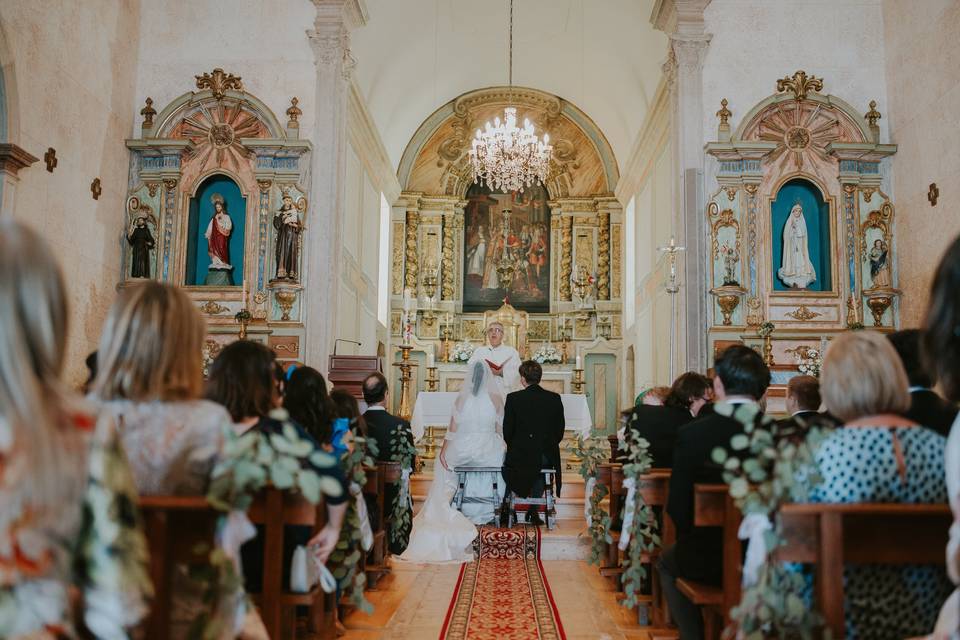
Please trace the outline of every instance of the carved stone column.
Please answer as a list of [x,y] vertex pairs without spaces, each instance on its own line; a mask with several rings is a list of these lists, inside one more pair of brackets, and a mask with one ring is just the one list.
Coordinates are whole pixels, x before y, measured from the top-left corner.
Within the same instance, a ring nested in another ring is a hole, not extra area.
[[405,276],[404,287],[412,290],[414,296],[416,296],[418,291],[419,259],[418,252],[418,242],[419,212],[412,210],[408,210],[406,215],[405,236]]
[[0,147],[0,216],[12,216],[15,202],[16,185],[19,181],[18,174],[20,169],[26,168],[35,163],[38,159],[15,144],[3,143]]
[[455,209],[445,214],[443,218],[442,270],[442,300],[454,300],[456,296],[455,287],[455,277],[457,266],[455,260],[455,250],[458,228],[462,228],[463,222],[463,209]]
[[682,265],[681,297],[677,315],[673,320],[681,330],[676,350],[681,367],[689,370],[704,371],[708,365],[706,326],[708,319],[706,275],[707,237],[705,218],[702,214],[705,204],[702,181],[704,156],[702,77],[703,62],[711,37],[704,29],[703,10],[711,0],[662,0],[656,6],[651,20],[656,28],[665,32],[670,38],[667,62],[664,66],[664,74],[670,89],[673,145],[675,150],[678,213],[675,219],[674,231],[679,244],[685,246]]
[[355,62],[349,50],[350,31],[366,23],[366,17],[361,0],[313,0],[316,10],[314,28],[306,32],[314,52],[316,69],[315,118],[313,141],[316,152],[312,158],[311,187],[311,204],[316,217],[308,229],[305,241],[303,319],[305,331],[304,361],[325,372],[335,336],[337,318],[336,313],[341,276],[341,239],[345,201],[345,176],[346,172],[349,82]]

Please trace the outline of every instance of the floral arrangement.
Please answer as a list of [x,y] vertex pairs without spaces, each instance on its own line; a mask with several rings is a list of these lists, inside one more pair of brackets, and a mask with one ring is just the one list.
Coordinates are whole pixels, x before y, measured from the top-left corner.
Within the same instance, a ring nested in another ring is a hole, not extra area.
[[[350,499],[338,542],[328,561],[329,568],[338,585],[350,602],[360,610],[370,614],[373,610],[373,606],[365,597],[366,576],[364,571],[357,571],[364,553],[362,546],[362,526],[356,500]],[[339,462],[349,483],[357,487],[363,487],[367,481],[364,465],[370,466],[374,465],[373,458],[377,452],[375,440],[354,436],[353,441],[353,448],[344,453]]]
[[[392,544],[399,544],[405,548],[408,543],[412,525],[412,511],[409,491],[405,492],[400,488],[392,504],[392,520],[389,532],[389,539]],[[418,451],[407,436],[407,431],[402,429],[396,429],[391,440],[392,449],[391,460],[400,463],[402,470],[412,470]],[[397,482],[404,482],[402,478]]]
[[580,474],[586,482],[589,490],[588,501],[591,516],[588,522],[588,532],[591,537],[591,552],[589,563],[599,565],[604,555],[605,544],[612,544],[612,538],[610,534],[611,518],[601,507],[601,503],[608,493],[607,487],[596,482],[599,465],[605,461],[607,457],[599,438],[593,435],[585,441],[579,435],[574,453],[577,457],[581,458]]
[[451,360],[454,362],[468,362],[474,353],[474,347],[468,342],[459,342],[454,347],[451,356]]
[[740,421],[744,426],[744,433],[733,436],[730,443],[731,453],[723,448],[713,449],[712,460],[724,468],[724,479],[729,485],[729,493],[744,516],[744,520],[753,519],[767,524],[759,528],[758,541],[762,539],[763,561],[754,574],[744,566],[744,583],[740,604],[732,610],[731,614],[743,638],[812,638],[822,621],[818,614],[808,608],[803,596],[807,588],[805,577],[775,559],[776,548],[784,544],[778,512],[781,504],[806,500],[809,488],[819,482],[814,463],[813,453],[831,429],[814,423],[802,438],[782,428],[769,416],[762,413],[756,404],[733,405],[718,403],[715,411]]
[[769,336],[773,333],[775,329],[775,325],[769,321],[765,321],[758,327],[757,332],[760,337],[765,338]]
[[801,374],[813,376],[819,378],[820,373],[823,363],[823,356],[819,349],[807,348],[804,353],[797,353],[798,365],[798,369]]
[[541,345],[538,350],[534,354],[532,359],[540,364],[549,363],[557,364],[562,362],[562,357],[553,344],[548,342]]
[[[626,521],[620,536],[629,535],[629,542],[623,562],[623,572],[621,580],[625,596],[623,605],[631,609],[637,606],[642,584],[646,576],[643,560],[643,554],[652,551],[661,544],[655,516],[651,507],[646,504],[640,491],[634,494],[634,516],[628,529]],[[649,452],[649,442],[643,438],[634,430],[627,428],[625,432],[624,450],[626,458],[623,468],[624,478],[639,487],[640,476],[649,471],[652,466],[652,458]],[[625,503],[625,509],[630,508]]]
[[[225,430],[223,455],[213,469],[210,487],[206,497],[211,506],[223,513],[218,520],[217,529],[222,531],[232,513],[246,513],[259,491],[268,486],[283,490],[296,490],[311,503],[318,504],[322,495],[339,496],[343,492],[340,483],[328,476],[322,476],[303,462],[308,461],[316,468],[329,468],[337,463],[333,456],[317,450],[312,442],[301,437],[284,410],[276,409],[269,416],[284,423],[281,433],[267,434],[254,430],[238,436],[231,430]],[[189,636],[199,638],[218,638],[223,636],[225,626],[233,623],[236,607],[251,607],[243,591],[243,580],[236,561],[223,547],[209,549],[208,565],[191,569],[191,577],[204,584],[204,603],[214,603],[213,611],[205,610],[192,621]]]

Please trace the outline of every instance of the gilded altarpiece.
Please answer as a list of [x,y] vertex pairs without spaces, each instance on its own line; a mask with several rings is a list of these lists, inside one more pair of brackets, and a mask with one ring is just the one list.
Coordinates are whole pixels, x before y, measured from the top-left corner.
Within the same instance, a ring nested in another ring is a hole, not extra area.
[[[307,189],[311,143],[299,139],[299,110],[295,99],[287,110],[287,123],[283,126],[268,106],[244,88],[242,79],[219,68],[195,77],[194,87],[157,112],[148,98],[139,137],[125,141],[131,155],[122,269],[124,286],[146,277],[183,287],[204,315],[211,330],[206,355],[214,355],[222,345],[241,335],[270,344],[282,359],[299,359],[304,326],[301,313],[303,237],[312,222]],[[146,234],[133,235],[137,228],[147,226],[154,243],[139,242]],[[147,246],[149,274],[141,267]]]
[[[483,344],[485,324],[499,312],[500,298],[489,304],[490,290],[481,296],[469,294],[492,285],[493,224],[474,211],[480,199],[499,212],[505,196],[485,196],[475,186],[466,154],[474,130],[500,114],[509,103],[517,107],[519,118],[529,117],[540,133],[549,133],[555,149],[547,180],[536,192],[545,195],[545,202],[528,203],[528,194],[508,196],[524,214],[511,221],[506,243],[518,247],[513,286],[525,294],[509,298],[517,306],[516,319],[523,325],[517,347],[523,358],[532,357],[542,345],[553,344],[565,357],[562,363],[545,365],[545,384],[557,391],[570,392],[574,359],[597,349],[614,355],[620,352],[622,276],[619,257],[613,257],[621,245],[622,211],[612,192],[620,175],[611,148],[595,124],[572,104],[556,96],[529,89],[492,88],[468,93],[442,107],[420,126],[402,157],[398,174],[404,190],[393,210],[391,313],[391,348],[395,353],[401,341],[402,322],[405,291],[415,302],[412,356],[420,363],[420,388],[427,354],[433,354],[438,366],[439,390],[458,390],[464,374],[462,364],[447,361],[456,343]],[[621,395],[616,386],[621,377],[619,355],[596,361],[604,370],[597,378],[604,389],[587,395],[594,416],[594,397],[604,397],[603,427],[613,427]],[[542,245],[543,253],[522,249]],[[594,368],[587,374],[593,384]]]
[[729,124],[736,101],[724,102],[719,113],[718,141],[707,144],[705,152],[717,159],[718,190],[709,198],[705,213],[711,248],[709,280],[706,284],[713,310],[709,340],[713,353],[733,342],[746,342],[764,351],[764,340],[756,333],[759,326],[770,321],[775,327],[766,350],[773,362],[775,410],[778,396],[807,348],[820,348],[833,334],[861,324],[889,330],[897,326],[899,291],[896,287],[896,256],[893,202],[881,191],[881,163],[896,153],[896,145],[881,143],[875,108],[862,114],[840,98],[822,93],[825,81],[800,71],[777,82],[777,92],[747,111],[734,132]]

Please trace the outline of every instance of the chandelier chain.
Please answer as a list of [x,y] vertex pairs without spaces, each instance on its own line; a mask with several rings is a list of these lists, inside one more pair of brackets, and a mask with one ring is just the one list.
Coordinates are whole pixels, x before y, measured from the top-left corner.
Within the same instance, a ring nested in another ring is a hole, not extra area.
[[509,11],[509,46],[508,50],[509,52],[508,61],[508,85],[512,97],[513,57],[513,18],[514,0],[510,0]]

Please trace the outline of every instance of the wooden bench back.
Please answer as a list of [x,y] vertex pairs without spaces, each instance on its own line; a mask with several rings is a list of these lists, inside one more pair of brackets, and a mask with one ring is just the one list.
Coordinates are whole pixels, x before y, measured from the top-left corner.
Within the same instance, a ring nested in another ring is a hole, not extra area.
[[164,640],[172,636],[170,621],[172,603],[174,567],[178,564],[206,564],[207,554],[195,554],[196,547],[201,543],[212,549],[216,523],[220,513],[212,508],[203,496],[142,496],[139,503],[144,520],[149,556],[149,571],[155,594],[144,630],[147,640]]
[[845,564],[921,564],[942,565],[945,561],[945,549],[953,517],[947,504],[912,504],[860,503],[856,504],[792,504],[781,507],[780,516],[786,545],[776,551],[779,560],[814,564],[817,573],[816,588],[817,605],[826,625],[837,639],[845,636],[843,570]]
[[247,513],[252,523],[263,527],[262,585],[260,595],[256,598],[263,622],[271,638],[281,638],[282,609],[296,605],[312,607],[311,617],[322,611],[323,595],[316,586],[309,594],[293,594],[282,584],[284,565],[284,527],[288,525],[311,527],[316,532],[326,523],[325,504],[313,505],[299,494],[270,488],[260,492]]
[[725,484],[696,484],[694,490],[694,525],[698,527],[721,527],[723,543],[722,570],[722,579],[723,597],[721,606],[725,627],[730,621],[730,609],[740,603],[741,595],[742,569],[742,544],[738,537],[739,528],[742,517],[740,512],[729,495],[729,487]]

